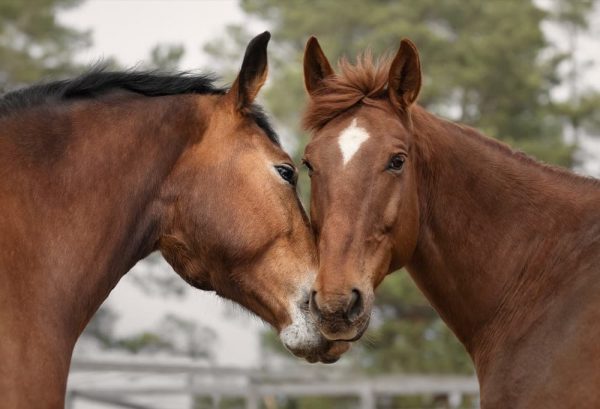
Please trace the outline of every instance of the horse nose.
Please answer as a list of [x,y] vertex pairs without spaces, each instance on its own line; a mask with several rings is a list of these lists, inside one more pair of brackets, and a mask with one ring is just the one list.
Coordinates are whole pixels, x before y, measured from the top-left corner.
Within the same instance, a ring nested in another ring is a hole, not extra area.
[[353,289],[351,295],[346,312],[346,317],[349,322],[353,322],[362,314],[363,310],[363,297],[358,289]]
[[[338,308],[326,308],[327,315],[341,315],[346,322],[352,323],[360,317],[364,309],[363,297],[359,289],[353,288],[347,297],[347,301],[345,300],[336,302]],[[309,308],[313,316],[317,319],[323,319],[323,312],[317,301],[317,291],[313,290],[309,302]]]
[[316,294],[317,292],[313,290],[310,297],[309,302],[309,309],[314,318],[319,319],[323,316],[322,315],[317,303],[316,298]]

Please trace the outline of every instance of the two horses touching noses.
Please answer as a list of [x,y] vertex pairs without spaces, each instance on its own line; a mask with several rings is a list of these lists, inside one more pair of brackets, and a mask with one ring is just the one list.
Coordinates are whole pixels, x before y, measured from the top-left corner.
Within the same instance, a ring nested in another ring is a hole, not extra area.
[[158,75],[154,73],[93,71],[76,79],[37,86],[7,94],[0,101],[0,291],[0,408],[62,408],[72,351],[77,338],[115,284],[141,259],[157,249],[187,283],[204,290],[209,290],[237,302],[267,321],[279,332],[282,342],[295,354],[310,361],[335,362],[349,344],[323,338],[308,310],[310,290],[318,267],[313,236],[295,190],[296,170],[261,110],[253,103],[267,76],[267,44],[271,35],[264,33],[250,41],[238,77],[229,90],[216,88],[208,76]]
[[267,77],[267,32],[250,41],[238,76],[230,89],[215,88],[210,77],[148,73],[94,71],[73,80],[42,85],[7,94],[0,99],[0,270],[0,395],[6,408],[62,408],[73,345],[91,317],[124,274],[149,253],[158,250],[186,282],[237,302],[270,323],[291,352],[310,361],[335,362],[367,328],[377,285],[391,272],[405,266],[437,311],[465,346],[476,366],[483,408],[596,408],[600,401],[600,296],[600,183],[559,169],[542,165],[469,128],[437,118],[415,104],[421,85],[420,61],[414,44],[404,39],[395,58],[374,63],[367,54],[354,65],[342,61],[336,75],[315,38],[308,40],[303,67],[309,100],[303,124],[314,133],[303,158],[311,176],[311,225],[296,194],[297,171],[255,100]]

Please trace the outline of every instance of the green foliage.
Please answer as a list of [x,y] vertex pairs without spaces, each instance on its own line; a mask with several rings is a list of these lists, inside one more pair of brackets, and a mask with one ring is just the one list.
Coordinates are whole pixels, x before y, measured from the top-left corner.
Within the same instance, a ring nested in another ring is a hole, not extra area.
[[[553,109],[549,91],[561,81],[556,70],[565,56],[555,52],[547,53],[548,45],[541,29],[541,23],[547,19],[563,22],[567,19],[583,24],[593,0],[579,0],[575,3],[557,0],[554,14],[541,9],[532,1],[511,0],[493,1],[426,0],[415,2],[348,0],[342,7],[334,0],[315,2],[309,6],[301,2],[281,2],[274,0],[242,0],[244,12],[271,23],[274,42],[270,55],[272,69],[270,73],[271,85],[263,97],[267,105],[279,123],[298,135],[299,114],[304,101],[301,58],[304,44],[309,34],[317,35],[330,59],[335,61],[343,56],[352,57],[369,47],[377,54],[395,51],[401,37],[411,37],[420,49],[426,81],[419,103],[434,111],[477,127],[487,134],[508,141],[544,161],[570,166],[573,148],[562,141],[562,122]],[[222,39],[205,50],[222,60],[239,56],[240,50],[250,36],[241,25],[228,28],[228,33],[235,41],[228,48]]]
[[185,53],[185,47],[179,44],[156,44],[151,51],[150,58],[151,56],[151,66],[162,71],[176,71]]
[[170,350],[171,346],[169,342],[165,340],[158,334],[151,332],[143,331],[143,332],[116,340],[111,346],[114,349],[121,349],[136,354],[143,352],[154,352],[162,350]]
[[173,314],[167,314],[162,319],[157,326],[156,333],[160,334],[162,338],[166,340],[170,346],[171,352],[176,355],[182,355],[194,358],[212,358],[212,348],[217,340],[217,335],[214,330],[190,320],[184,319]]
[[[303,2],[282,2],[275,0],[241,0],[241,6],[249,16],[268,22],[273,38],[269,52],[270,68],[268,88],[263,93],[263,101],[285,133],[295,135],[301,149],[308,137],[299,128],[300,117],[306,97],[303,84],[302,55],[308,35],[316,35],[332,63],[344,56],[351,58],[370,47],[376,55],[397,51],[401,37],[411,38],[419,48],[425,80],[419,103],[436,113],[473,126],[490,136],[498,138],[544,161],[567,166],[572,165],[574,146],[566,144],[562,137],[563,128],[576,120],[590,129],[598,123],[599,103],[594,95],[559,104],[551,98],[551,89],[566,82],[559,74],[559,66],[573,56],[553,50],[540,27],[545,22],[587,30],[589,12],[595,0],[552,0],[544,10],[534,0],[423,0],[416,2],[389,0],[366,1],[362,0]],[[466,352],[432,309],[405,272],[397,272],[387,277],[378,292],[376,309],[371,329],[349,355],[358,367],[370,372],[403,372],[472,373],[473,369]],[[230,41],[221,40],[204,49],[222,65],[238,61],[249,38],[257,33],[248,33],[244,26],[232,26],[226,31]],[[266,336],[264,341],[272,350],[283,351],[274,336]],[[300,183],[301,193],[308,194],[309,182],[303,173]]]
[[552,0],[551,17],[562,28],[562,32],[567,41],[568,49],[565,53],[563,63],[568,65],[567,80],[569,95],[567,100],[554,105],[556,114],[568,124],[575,140],[577,143],[582,130],[597,135],[600,131],[600,91],[587,88],[582,93],[579,81],[586,68],[589,68],[589,61],[579,61],[576,55],[578,39],[581,33],[589,29],[589,21],[586,17],[591,13],[596,0]]
[[589,20],[587,19],[595,4],[595,0],[551,0],[551,18],[561,23],[566,24],[579,29],[585,29],[589,28]]
[[146,354],[160,352],[169,352],[170,354],[195,358],[212,358],[213,354],[212,348],[218,338],[215,331],[210,328],[200,325],[192,321],[184,319],[172,314],[166,314],[154,328],[145,330],[125,336],[119,336],[115,334],[115,326],[119,316],[108,306],[103,305],[95,315],[82,334],[82,338],[93,340],[103,349],[119,350],[134,354]]
[[74,7],[81,3],[81,0],[37,0],[33,1],[11,0],[0,0],[0,91],[41,80],[46,77],[61,77],[72,74],[77,71],[77,65],[72,62],[74,52],[88,45],[90,40],[88,32],[82,32],[63,26],[57,19],[56,14],[58,10]]
[[588,91],[578,98],[577,103],[567,102],[557,103],[555,106],[557,114],[565,116],[572,126],[577,128],[581,127],[590,132],[596,132],[600,131],[600,93],[592,91]]

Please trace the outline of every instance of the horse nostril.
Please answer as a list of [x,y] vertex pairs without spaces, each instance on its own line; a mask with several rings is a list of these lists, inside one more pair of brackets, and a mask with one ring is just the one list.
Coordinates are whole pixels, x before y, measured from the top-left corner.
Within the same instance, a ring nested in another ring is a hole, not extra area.
[[363,309],[363,302],[361,294],[358,289],[352,289],[352,293],[346,314],[347,319],[351,322],[356,320],[361,314]]
[[312,290],[309,302],[309,309],[313,317],[317,318],[317,319],[321,317],[321,313],[318,307],[316,300],[316,291]]

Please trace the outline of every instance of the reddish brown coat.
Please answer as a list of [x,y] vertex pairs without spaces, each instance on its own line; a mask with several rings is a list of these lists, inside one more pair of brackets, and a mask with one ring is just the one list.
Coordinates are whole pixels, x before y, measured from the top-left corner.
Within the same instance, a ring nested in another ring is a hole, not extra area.
[[[422,291],[473,357],[481,387],[482,408],[598,408],[600,402],[600,182],[554,167],[544,165],[470,128],[438,118],[414,103],[420,88],[420,64],[415,46],[404,40],[394,60],[374,64],[369,57],[360,59],[355,67],[343,61],[340,74],[334,73],[314,38],[309,40],[305,56],[305,76],[310,98],[304,124],[315,132],[304,157],[313,170],[311,216],[318,243],[320,265],[313,300],[323,333],[330,339],[359,337],[367,324],[374,290],[388,273],[405,266]],[[354,120],[371,135],[347,165],[343,168],[337,139],[340,133]],[[362,315],[350,321],[344,315],[351,290],[359,290],[364,301]],[[390,158],[402,157],[402,170],[393,169]]]

